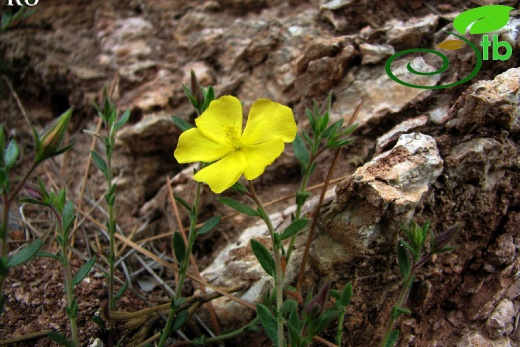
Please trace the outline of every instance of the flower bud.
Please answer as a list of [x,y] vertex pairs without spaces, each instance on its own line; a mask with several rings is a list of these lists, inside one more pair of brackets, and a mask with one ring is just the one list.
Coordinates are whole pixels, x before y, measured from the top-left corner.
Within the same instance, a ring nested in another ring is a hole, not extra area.
[[447,230],[442,233],[436,236],[435,237],[433,242],[432,251],[435,253],[444,251],[444,249],[448,244],[454,237],[460,229],[461,225],[462,224],[458,223],[446,229]]
[[191,92],[197,103],[198,107],[202,107],[204,103],[204,94],[203,89],[198,80],[193,70],[191,70]]
[[40,137],[35,133],[36,151],[35,161],[39,163],[49,158],[61,154],[73,146],[69,145],[62,148],[59,148],[63,140],[68,125],[72,115],[72,109],[70,109],[62,114],[50,128]]
[[25,187],[26,190],[29,195],[30,196],[35,199],[39,201],[43,201],[44,197],[42,193],[39,188],[31,184],[26,184]]
[[324,311],[326,302],[327,302],[329,295],[330,288],[331,284],[328,280],[323,286],[319,292],[315,295],[309,303],[307,303],[304,309],[304,313],[311,319],[315,319],[321,315]]

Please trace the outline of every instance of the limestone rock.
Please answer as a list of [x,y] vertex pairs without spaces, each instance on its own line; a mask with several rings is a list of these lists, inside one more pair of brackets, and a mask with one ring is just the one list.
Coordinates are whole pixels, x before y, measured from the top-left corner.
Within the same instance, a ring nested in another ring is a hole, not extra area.
[[385,44],[381,45],[371,44],[367,43],[363,43],[359,45],[362,59],[362,65],[372,64],[376,64],[389,57],[395,53],[393,46]]
[[393,19],[386,23],[388,29],[387,34],[387,42],[392,45],[397,49],[405,49],[419,47],[422,40],[432,33],[438,22],[439,18],[437,15],[431,14],[421,18],[413,18],[405,22]]
[[174,124],[171,119],[172,116],[157,114],[146,117],[140,122],[132,126],[126,127],[118,133],[118,139],[124,143],[132,153],[144,154],[148,154],[160,152],[173,155],[173,151],[177,140],[181,132]]
[[491,340],[487,338],[478,332],[473,331],[465,334],[459,341],[456,345],[458,347],[512,347],[511,343],[508,338],[497,341]]
[[427,123],[427,116],[420,116],[415,118],[407,120],[397,125],[385,134],[380,137],[376,140],[377,144],[376,151],[379,152],[385,149],[395,141],[397,141],[400,136],[405,133],[411,132],[413,130],[423,126]]
[[448,129],[456,129],[461,132],[467,132],[476,127],[482,129],[500,127],[509,132],[516,133],[520,130],[520,101],[519,97],[520,89],[520,68],[513,68],[499,75],[493,81],[481,81],[471,86],[468,90],[457,102],[450,111],[450,119],[447,123]]
[[[413,216],[414,211],[442,171],[443,162],[439,155],[434,139],[427,135],[414,133],[402,135],[393,149],[378,156],[360,168],[348,179],[337,185],[336,192],[337,196],[327,212],[323,213],[323,232],[315,241],[312,254],[316,265],[323,273],[328,273],[336,263],[346,262],[363,255],[375,244],[389,245],[393,243],[401,224]],[[327,252],[319,251],[326,248]]]
[[495,338],[510,334],[513,329],[513,319],[516,313],[518,315],[518,307],[516,310],[514,303],[508,299],[505,299],[500,302],[486,322],[486,327],[489,334]]
[[[397,83],[390,79],[385,70],[381,68],[372,68],[365,66],[356,71],[356,78],[352,78],[348,76],[341,81],[338,85],[337,99],[331,112],[331,117],[335,119],[352,113],[363,98],[365,103],[356,120],[361,124],[365,124],[379,120],[389,113],[396,113],[404,109],[407,105],[418,102],[427,98],[432,92],[424,89],[411,88]],[[407,70],[405,62],[398,62],[392,65],[392,71],[398,78],[413,84],[424,85],[435,85],[440,79],[440,75],[427,76],[414,75]],[[432,71],[435,69],[425,62],[422,57],[417,57],[410,62],[414,68],[421,71]]]

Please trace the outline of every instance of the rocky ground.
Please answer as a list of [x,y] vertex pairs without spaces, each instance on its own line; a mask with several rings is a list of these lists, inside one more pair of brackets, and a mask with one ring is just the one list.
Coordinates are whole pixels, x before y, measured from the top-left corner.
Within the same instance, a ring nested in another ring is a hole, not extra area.
[[[355,292],[344,323],[343,346],[377,346],[401,282],[394,252],[400,224],[413,217],[421,223],[428,219],[437,234],[459,221],[463,229],[453,241],[456,251],[434,257],[419,272],[408,301],[413,314],[399,319],[400,346],[519,346],[519,279],[520,217],[519,184],[520,82],[520,40],[514,29],[520,22],[518,12],[511,12],[511,29],[497,33],[514,47],[512,56],[504,61],[485,60],[479,73],[470,81],[449,89],[429,90],[406,87],[389,79],[384,64],[390,55],[408,48],[432,48],[446,39],[454,18],[464,10],[493,3],[485,0],[451,1],[248,0],[182,1],[161,0],[39,1],[35,13],[0,34],[0,70],[12,85],[33,125],[39,129],[70,106],[75,107],[70,136],[79,142],[69,153],[40,168],[39,174],[50,184],[67,187],[70,198],[92,217],[78,227],[75,245],[82,255],[97,257],[99,266],[107,267],[103,257],[107,243],[96,221],[105,222],[104,207],[92,208],[105,192],[102,176],[87,164],[92,140],[82,129],[96,129],[98,121],[90,102],[100,99],[103,85],[113,84],[119,110],[131,109],[130,123],[119,133],[115,164],[118,186],[118,224],[125,236],[163,260],[171,261],[171,231],[179,228],[166,189],[170,178],[173,191],[191,201],[193,181],[172,156],[180,132],[169,119],[172,113],[189,121],[196,116],[183,93],[180,83],[188,83],[190,69],[194,70],[203,85],[213,85],[218,96],[232,94],[244,101],[246,110],[257,98],[269,98],[293,108],[300,129],[310,128],[303,111],[316,99],[320,104],[332,90],[332,120],[351,115],[362,99],[356,142],[344,150],[334,175],[339,183],[331,188],[320,214],[319,233],[313,243],[305,290],[330,278],[336,290],[351,280]],[[195,254],[207,280],[218,286],[242,282],[253,287],[241,295],[254,300],[266,283],[260,268],[252,262],[247,240],[264,238],[265,231],[254,219],[231,215],[207,189],[204,193],[201,221],[219,213],[229,217],[212,233],[197,242]],[[45,257],[15,269],[8,278],[6,311],[0,319],[0,340],[49,329],[67,330],[61,270]],[[132,279],[132,286],[117,308],[131,313],[167,298],[175,273],[134,246],[121,244],[122,254],[130,254],[119,267],[120,277]],[[97,267],[77,289],[80,313],[79,323],[83,344],[93,344],[96,338],[114,347],[124,333],[138,341],[138,328],[126,329],[122,322],[109,324],[110,330],[103,331],[89,319],[106,303],[106,286],[101,270]],[[255,183],[264,201],[281,201],[268,208],[279,226],[287,222],[300,176],[299,164],[290,149]],[[0,116],[7,131],[20,143],[24,157],[16,166],[20,173],[30,160],[31,129],[6,82],[1,81]],[[474,52],[467,48],[447,53],[451,67],[443,74],[430,77],[406,75],[403,62],[396,63],[395,73],[419,84],[446,84],[463,79],[475,68]],[[27,238],[53,231],[53,223],[49,213],[30,207],[13,208],[13,250]],[[214,304],[222,326],[236,327],[253,313],[221,299]],[[333,153],[325,153],[309,185],[322,183]],[[411,57],[414,65],[427,69],[439,68],[437,58],[423,54]],[[305,230],[297,240],[294,261],[288,268],[288,278],[293,280],[306,236]],[[269,346],[262,335],[254,334],[225,345]],[[164,325],[160,319],[150,320],[142,336],[149,337]],[[19,344],[23,346],[53,346],[49,339],[41,338]],[[205,330],[195,320],[184,332],[193,337]],[[72,265],[75,270],[84,262],[78,254]],[[330,328],[323,336],[332,342],[335,330]],[[44,249],[51,251],[56,247],[48,237]],[[518,1],[506,1],[500,3],[519,8]],[[194,289],[190,282],[184,289],[188,296]],[[28,222],[37,230],[26,232]]]

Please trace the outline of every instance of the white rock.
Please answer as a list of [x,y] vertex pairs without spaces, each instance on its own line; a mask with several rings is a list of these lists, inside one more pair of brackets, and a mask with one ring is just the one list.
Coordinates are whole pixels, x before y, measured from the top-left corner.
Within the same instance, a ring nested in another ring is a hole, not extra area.
[[348,179],[337,185],[336,198],[327,212],[323,214],[323,232],[316,238],[311,252],[316,264],[323,273],[328,273],[333,269],[335,264],[347,262],[356,257],[364,255],[374,242],[393,243],[401,224],[413,216],[414,209],[421,201],[442,171],[443,162],[439,155],[435,141],[432,137],[418,133],[402,135],[393,149],[378,156],[360,168]]
[[497,306],[491,315],[486,322],[486,327],[489,335],[497,338],[511,333],[513,329],[512,321],[514,316],[518,313],[514,306],[513,302],[508,299],[503,299]]

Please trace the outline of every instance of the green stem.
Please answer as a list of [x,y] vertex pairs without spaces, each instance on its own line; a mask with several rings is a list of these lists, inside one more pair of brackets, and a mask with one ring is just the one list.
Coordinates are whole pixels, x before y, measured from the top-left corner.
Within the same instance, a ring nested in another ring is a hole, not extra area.
[[[110,311],[115,310],[114,284],[115,268],[115,221],[114,204],[109,202],[108,207],[108,213],[109,215],[108,228],[110,249],[109,254],[109,307]],[[111,157],[112,159],[111,150],[107,150],[107,182],[108,188],[107,192],[110,192],[112,189],[112,177],[113,177],[111,165]],[[112,144],[109,144],[110,147]]]
[[[159,347],[163,347],[166,342],[167,339],[170,334],[171,327],[172,327],[175,315],[175,306],[173,301],[170,306],[170,310],[168,318],[160,339],[158,346]],[[176,290],[179,291],[179,288]]]
[[179,270],[179,286],[175,293],[175,299],[178,300],[182,293],[183,282],[184,283],[188,268],[190,259],[191,251],[196,239],[196,228],[198,212],[200,198],[201,184],[200,182],[197,182],[196,187],[195,201],[194,202],[193,211],[191,215],[191,220],[189,233],[188,238],[188,243],[185,256]]
[[[314,155],[312,155],[306,168],[305,171],[298,193],[305,193],[310,177],[312,164],[314,160]],[[290,240],[286,257],[286,261],[289,262],[290,256],[291,256],[294,245],[295,240],[296,238],[296,234],[290,238]],[[302,207],[303,209],[303,204],[297,204],[295,215],[296,219],[300,218]]]
[[40,163],[36,161],[32,163],[31,167],[27,170],[25,174],[16,188],[14,189],[9,198],[9,202],[12,202],[32,173]]
[[[2,219],[0,232],[1,252],[1,258],[7,260],[7,253],[8,249],[7,245],[8,241],[8,232],[7,225],[8,227],[9,209],[10,209],[8,195],[5,191],[3,194],[3,206],[4,206]],[[4,284],[7,274],[6,276],[0,275],[0,317],[3,312],[4,303],[5,299],[4,294]]]
[[[3,197],[3,212],[0,238],[0,242],[2,242],[1,250],[1,254],[2,258],[7,258],[8,246],[7,248],[9,235],[8,230],[8,224],[10,205],[9,201],[8,194],[4,192]],[[4,293],[1,290],[0,293]]]
[[73,312],[73,304],[75,300],[73,289],[73,284],[71,272],[69,263],[67,258],[68,248],[68,240],[63,233],[63,228],[60,222],[59,226],[61,233],[64,237],[63,239],[63,243],[61,246],[62,258],[64,270],[67,300],[70,312],[70,317],[69,315],[72,339],[74,346],[79,346],[79,337],[76,320],[78,319],[75,316],[75,312]]
[[[401,292],[397,302],[394,308],[402,307],[402,305],[407,294],[411,283],[414,277],[415,270],[417,269],[415,262],[412,265],[411,270],[401,290]],[[393,326],[395,322],[396,318],[394,318],[391,311],[386,329],[384,337],[380,346],[385,347],[386,345]]]
[[336,336],[335,341],[338,346],[341,346],[341,337],[343,330],[343,324],[346,312],[346,307],[343,307],[343,308],[340,315],[338,319],[338,327]]
[[175,302],[180,299],[184,282],[186,277],[190,259],[191,252],[196,239],[196,230],[197,220],[200,198],[201,186],[203,185],[199,182],[197,182],[194,203],[192,212],[190,215],[190,228],[188,238],[188,243],[185,255],[179,269],[179,279],[178,284],[173,301],[170,307],[170,310],[167,322],[163,330],[158,347],[163,347],[167,338],[170,334],[171,327],[172,327],[175,315]]
[[227,333],[223,334],[210,338],[204,339],[205,343],[213,343],[221,341],[228,339],[233,338],[243,333],[250,327],[252,327],[257,324],[257,323],[259,319],[257,315],[251,322],[250,322],[241,328]]
[[[283,295],[284,281],[281,261],[280,250],[281,246],[275,242],[275,231],[271,221],[262,203],[259,198],[256,194],[253,185],[251,181],[247,181],[249,182],[251,197],[255,202],[269,230],[272,239],[273,245],[273,249],[276,272],[276,286],[275,284],[276,292],[276,296],[277,310],[279,313],[283,303]],[[278,319],[278,347],[285,347],[284,333],[283,328],[284,328],[283,321],[284,320]]]

